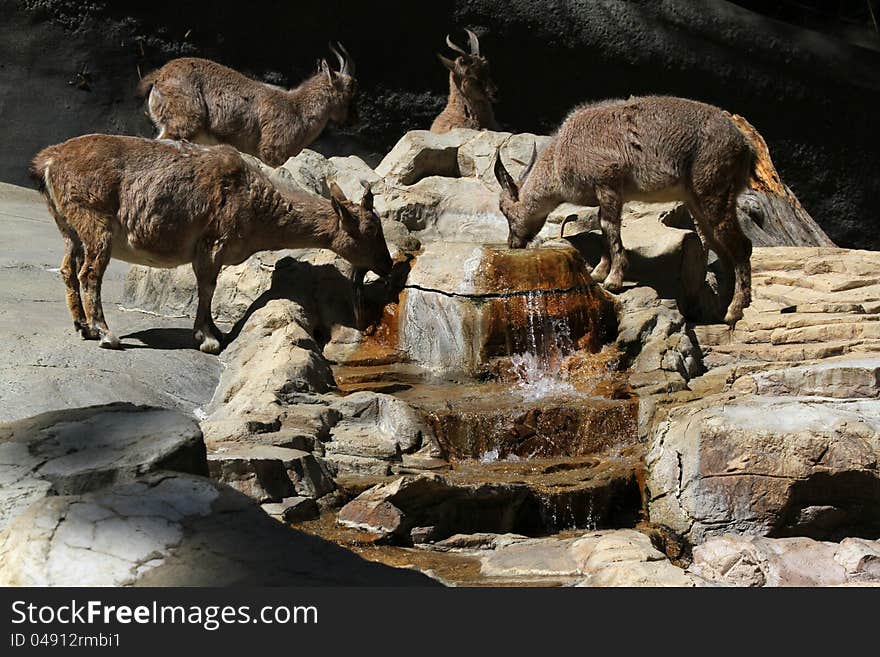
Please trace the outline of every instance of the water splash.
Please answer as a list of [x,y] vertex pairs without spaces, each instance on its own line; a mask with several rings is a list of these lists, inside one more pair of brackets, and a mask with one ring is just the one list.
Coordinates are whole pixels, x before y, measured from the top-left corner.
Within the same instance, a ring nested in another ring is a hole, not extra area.
[[571,395],[579,394],[572,384],[564,377],[560,369],[562,360],[576,349],[570,324],[567,317],[552,317],[546,307],[547,301],[545,296],[538,291],[531,291],[523,297],[526,308],[527,325],[525,335],[525,344],[514,345],[521,350],[511,354],[510,359],[512,372],[516,379],[516,385],[527,401],[536,401],[550,396]]
[[536,354],[527,352],[512,355],[510,360],[513,374],[516,378],[516,384],[526,401],[534,401],[552,396],[575,395],[579,394],[572,384],[562,376],[558,369],[548,368],[546,360]]

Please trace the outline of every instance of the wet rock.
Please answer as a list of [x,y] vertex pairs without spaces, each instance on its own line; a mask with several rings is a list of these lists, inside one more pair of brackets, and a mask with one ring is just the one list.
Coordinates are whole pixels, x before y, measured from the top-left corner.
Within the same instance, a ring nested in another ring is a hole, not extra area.
[[209,470],[211,478],[229,485],[259,502],[279,501],[295,494],[305,497],[317,498],[336,489],[331,476],[319,459],[310,453],[292,449],[268,446],[230,443],[213,445],[212,453],[208,455]]
[[[834,400],[747,395],[734,397],[719,395],[671,410],[667,419],[657,426],[648,460],[649,513],[652,521],[665,524],[697,543],[708,537],[731,532],[779,536],[804,535],[816,538],[838,538],[849,534],[880,531],[880,470],[880,402],[873,400]],[[812,507],[834,507],[820,512]]]
[[407,544],[413,540],[412,529],[432,527],[430,532],[417,532],[423,539],[437,542],[457,533],[540,533],[578,527],[608,527],[635,523],[641,507],[638,469],[641,459],[634,455],[631,460],[614,458],[540,459],[493,463],[476,461],[458,462],[442,474],[430,473],[403,476],[391,482],[378,484],[366,490],[339,511],[339,523],[381,535],[392,541]]
[[50,412],[26,419],[0,425],[0,530],[30,505],[48,496],[84,493],[131,480],[140,475],[158,470],[174,470],[196,474],[206,474],[205,447],[200,429],[192,418],[176,411],[122,403]]
[[693,563],[689,571],[708,580],[722,584],[751,587],[803,586],[829,586],[847,584],[866,584],[880,582],[880,541],[857,538],[846,538],[839,543],[822,542],[803,537],[774,539],[749,536],[727,535],[710,539],[693,550]]
[[291,529],[272,519],[247,497],[230,488],[204,478],[183,474],[155,473],[130,483],[87,494],[52,497],[32,506],[0,531],[0,586],[231,586],[363,584],[381,585],[426,584],[431,580],[413,571],[403,571],[368,562],[331,543]]
[[428,176],[440,176],[455,177],[459,175],[457,156],[458,148],[476,134],[474,130],[459,129],[443,134],[438,134],[423,130],[410,131],[406,133],[376,168],[376,173],[388,181],[405,185],[410,185]]
[[[574,249],[558,246],[529,250],[510,250],[489,245],[458,243],[430,243],[415,261],[400,302],[399,321],[400,351],[416,364],[439,373],[477,373],[490,358],[536,350],[547,351],[560,348],[584,348],[597,352],[613,330],[614,318],[612,301],[585,273],[583,262]],[[531,345],[534,335],[541,335],[542,345]]]
[[329,438],[324,444],[326,458],[334,465],[338,472],[348,472],[351,465],[358,471],[364,471],[363,462],[344,460],[336,457],[343,456],[392,461],[400,461],[403,454],[413,452],[422,447],[423,439],[433,441],[433,436],[418,413],[404,401],[385,394],[364,391],[353,393],[334,402],[331,407],[342,418],[331,428]]
[[412,541],[411,530],[417,527],[433,527],[430,537],[436,540],[454,533],[470,531],[508,531],[514,527],[521,506],[526,502],[528,491],[522,487],[491,483],[473,486],[454,486],[438,475],[424,474],[416,476],[405,476],[387,484],[380,484],[369,489],[344,506],[338,513],[337,520],[343,525],[377,534],[406,543]]

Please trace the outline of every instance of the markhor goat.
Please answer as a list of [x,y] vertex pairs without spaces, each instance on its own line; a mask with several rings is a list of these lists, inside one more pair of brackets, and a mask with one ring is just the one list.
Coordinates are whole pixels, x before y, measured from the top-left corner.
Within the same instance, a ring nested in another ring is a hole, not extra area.
[[498,128],[492,106],[497,98],[497,88],[491,78],[488,61],[480,53],[479,41],[475,33],[466,29],[469,40],[470,54],[452,42],[451,38],[447,35],[446,44],[459,55],[453,61],[438,54],[439,61],[449,70],[449,94],[447,104],[443,110],[435,119],[431,127],[431,132],[444,133],[457,128],[468,128],[478,130],[494,130]]
[[290,91],[251,79],[231,69],[209,60],[196,58],[175,59],[145,76],[138,86],[138,97],[148,97],[148,114],[160,132],[158,139],[186,140],[204,144],[227,143],[241,151],[258,157],[270,166],[277,167],[309,145],[321,134],[330,119],[339,124],[354,123],[358,119],[355,106],[358,86],[354,76],[354,65],[345,48],[339,43],[340,51],[330,46],[339,61],[340,71],[332,71],[326,60],[320,60],[317,73]]
[[331,249],[358,268],[387,276],[393,265],[369,189],[359,206],[347,201],[336,184],[331,184],[331,201],[305,194],[281,193],[257,167],[248,163],[230,146],[206,147],[183,142],[95,134],[78,137],[42,150],[32,161],[30,173],[39,183],[66,245],[61,271],[75,328],[87,339],[98,339],[102,347],[119,348],[120,344],[105,322],[100,295],[102,278],[111,257],[137,264],[168,268],[191,263],[197,279],[199,300],[194,328],[195,339],[203,352],[218,353],[220,333],[211,317],[211,303],[221,266],[240,263],[258,251],[310,247]]
[[499,207],[509,222],[508,246],[522,249],[541,229],[549,212],[562,202],[599,207],[599,219],[605,243],[602,258],[592,275],[612,291],[620,290],[627,262],[620,235],[621,208],[627,200],[685,202],[708,245],[735,274],[735,288],[724,320],[732,324],[740,319],[751,298],[751,243],[741,230],[736,215],[737,196],[745,189],[756,158],[749,142],[724,110],[696,101],[670,97],[644,97],[590,104],[575,109],[559,128],[552,141],[525,172],[521,188],[512,178],[497,155],[494,172],[502,190]]

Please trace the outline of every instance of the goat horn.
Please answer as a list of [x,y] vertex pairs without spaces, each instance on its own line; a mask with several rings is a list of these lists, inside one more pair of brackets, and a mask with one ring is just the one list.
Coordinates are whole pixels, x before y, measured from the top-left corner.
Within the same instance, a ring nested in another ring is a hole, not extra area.
[[537,148],[536,143],[533,142],[533,147],[529,162],[519,178],[519,183],[524,182],[527,177],[530,173],[537,159]]
[[329,42],[328,45],[330,50],[336,57],[338,61],[339,65],[339,73],[345,73],[346,69],[346,62],[344,57],[334,46],[332,42]]
[[480,54],[480,50],[479,41],[477,35],[472,31],[466,28],[465,27],[465,32],[467,33],[469,41],[469,45],[472,55],[478,56]]
[[572,221],[576,221],[578,218],[578,214],[571,214],[564,218],[560,226],[560,231],[559,235],[560,239],[564,237],[564,232],[566,224]]
[[345,57],[345,73],[350,76],[354,76],[355,70],[355,65],[353,59],[350,54],[341,42],[337,42],[337,45]]
[[452,42],[451,37],[447,34],[446,41],[448,47],[454,51],[464,55],[470,54],[466,52],[461,48]]

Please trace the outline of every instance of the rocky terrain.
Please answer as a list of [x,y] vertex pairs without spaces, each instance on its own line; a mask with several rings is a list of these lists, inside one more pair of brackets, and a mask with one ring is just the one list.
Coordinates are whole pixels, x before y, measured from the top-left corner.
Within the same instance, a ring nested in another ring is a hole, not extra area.
[[[481,585],[526,584],[597,586],[760,586],[869,584],[880,581],[880,280],[880,254],[837,248],[805,212],[794,226],[740,219],[753,241],[753,303],[733,329],[718,323],[726,279],[682,206],[628,203],[622,231],[632,269],[623,292],[610,296],[586,275],[599,258],[595,209],[564,205],[554,212],[532,249],[511,253],[499,245],[507,235],[490,166],[496,147],[515,177],[546,136],[457,130],[444,136],[418,131],[407,133],[374,169],[355,156],[326,158],[308,149],[269,174],[277,185],[324,196],[332,179],[356,199],[362,180],[370,180],[396,266],[389,282],[370,279],[358,289],[347,264],[323,250],[264,253],[221,273],[213,310],[229,334],[219,359],[193,350],[188,326],[195,307],[192,272],[116,266],[104,289],[111,323],[129,327],[120,352],[102,351],[73,337],[55,267],[62,246],[36,194],[7,185],[0,200],[17,247],[4,266],[15,279],[6,289],[4,331],[20,345],[4,357],[0,412],[0,582],[14,584],[357,583]],[[558,223],[573,213],[579,217],[560,240]]]

